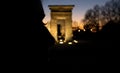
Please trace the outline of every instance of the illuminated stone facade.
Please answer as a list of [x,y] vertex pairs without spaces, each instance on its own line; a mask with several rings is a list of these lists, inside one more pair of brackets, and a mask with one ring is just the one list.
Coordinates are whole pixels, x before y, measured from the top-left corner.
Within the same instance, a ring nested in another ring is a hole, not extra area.
[[49,5],[49,9],[51,10],[51,14],[50,27],[50,31],[53,36],[57,42],[61,39],[63,39],[65,43],[66,42],[72,40],[72,35],[73,37],[72,30],[72,10],[74,6],[75,5]]

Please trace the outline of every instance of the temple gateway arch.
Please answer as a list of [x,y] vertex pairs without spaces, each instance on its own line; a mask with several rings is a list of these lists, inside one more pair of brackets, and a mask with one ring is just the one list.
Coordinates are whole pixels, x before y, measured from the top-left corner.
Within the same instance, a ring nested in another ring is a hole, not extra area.
[[48,6],[51,11],[50,15],[51,13],[50,27],[50,31],[53,36],[58,43],[61,39],[65,42],[72,40],[73,35],[72,30],[72,10],[74,6],[75,5],[50,5]]

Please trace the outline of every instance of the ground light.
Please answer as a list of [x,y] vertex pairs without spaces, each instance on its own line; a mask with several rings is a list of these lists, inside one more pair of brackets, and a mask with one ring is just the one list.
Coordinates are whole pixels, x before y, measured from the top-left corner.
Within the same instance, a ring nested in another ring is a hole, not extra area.
[[63,44],[64,43],[63,39],[60,39],[59,42],[59,44]]
[[69,45],[74,44],[72,42],[68,42]]
[[77,31],[80,32],[80,29]]
[[74,43],[78,43],[78,41],[77,40],[73,40]]
[[[71,41],[68,42],[66,43],[70,45],[80,43],[76,40]],[[64,40],[62,39],[60,39],[58,43],[61,44],[65,44]]]
[[59,44],[63,44],[65,42],[61,41],[60,40]]
[[84,28],[83,31],[86,31]]

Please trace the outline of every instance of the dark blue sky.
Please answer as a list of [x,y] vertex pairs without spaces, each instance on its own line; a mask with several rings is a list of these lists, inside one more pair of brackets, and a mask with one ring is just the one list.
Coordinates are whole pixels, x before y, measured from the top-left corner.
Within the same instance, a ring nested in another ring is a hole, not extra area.
[[82,20],[86,11],[91,8],[93,8],[93,6],[97,4],[100,5],[100,6],[106,4],[104,3],[110,0],[43,0],[42,2],[44,10],[46,17],[44,18],[44,22],[50,21],[50,11],[48,7],[48,5],[75,5],[75,7],[73,9],[73,16],[72,14],[73,18],[71,18],[75,21],[79,21],[78,22]]

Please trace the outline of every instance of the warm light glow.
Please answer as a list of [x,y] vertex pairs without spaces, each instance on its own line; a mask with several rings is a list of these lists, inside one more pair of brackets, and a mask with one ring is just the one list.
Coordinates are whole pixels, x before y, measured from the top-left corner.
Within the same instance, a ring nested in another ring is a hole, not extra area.
[[73,42],[68,42],[69,45],[73,44],[71,43]]
[[96,32],[96,29],[91,29],[90,28],[91,32]]
[[80,30],[77,31],[80,32]]
[[63,44],[64,43],[63,39],[60,39],[59,42],[59,44]]
[[42,23],[43,21],[43,23],[47,23],[47,20],[43,19]]
[[60,43],[61,42],[64,40],[60,39]]
[[78,41],[76,40],[72,41],[75,43],[78,43]]
[[[58,38],[60,38],[63,36],[58,36]],[[63,39],[59,39],[61,40]]]
[[84,28],[83,31],[86,31]]
[[84,28],[83,24],[84,25],[85,24],[81,21],[80,20],[78,27],[79,25],[79,29],[83,30]]
[[61,41],[60,40],[59,44],[63,44],[65,42]]

